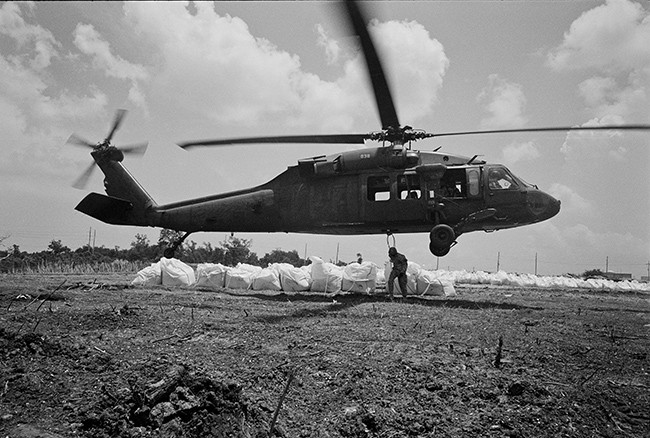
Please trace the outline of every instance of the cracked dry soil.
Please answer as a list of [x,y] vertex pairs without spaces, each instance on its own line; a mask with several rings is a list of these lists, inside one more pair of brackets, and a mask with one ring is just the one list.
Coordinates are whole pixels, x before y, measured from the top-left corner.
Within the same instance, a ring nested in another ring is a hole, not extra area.
[[[214,291],[163,288],[130,288],[131,274],[102,274],[94,277],[77,275],[5,275],[0,278],[0,436],[16,438],[107,437],[267,437],[277,413],[271,437],[650,437],[650,298],[647,294],[457,286],[458,298],[416,297],[390,302],[380,293],[370,296],[224,290]],[[499,337],[503,341],[497,365]]]

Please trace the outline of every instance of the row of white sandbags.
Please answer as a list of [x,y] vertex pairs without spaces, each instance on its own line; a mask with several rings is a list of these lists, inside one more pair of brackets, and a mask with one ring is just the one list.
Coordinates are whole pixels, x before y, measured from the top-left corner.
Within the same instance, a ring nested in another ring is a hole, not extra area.
[[449,278],[453,278],[454,282],[458,284],[479,284],[500,285],[524,287],[551,288],[577,288],[607,290],[618,291],[650,291],[650,283],[645,283],[634,280],[615,281],[604,279],[585,279],[562,276],[538,276],[531,274],[524,274],[508,273],[503,271],[499,271],[495,273],[487,273],[482,271],[472,272],[463,271],[449,271],[447,274]]
[[[390,273],[390,263],[385,264],[384,271],[372,262],[352,263],[342,267],[324,261],[317,257],[310,257],[312,264],[298,268],[286,263],[271,264],[266,268],[241,263],[234,267],[229,267],[219,264],[204,263],[197,266],[196,275],[191,267],[179,260],[164,258],[140,271],[132,282],[133,285],[146,286],[152,285],[205,287],[217,289],[223,288],[282,291],[349,292],[374,293],[378,284],[384,284]],[[442,276],[440,271],[428,271],[421,269],[419,265],[411,262],[408,269],[407,293],[422,295],[442,295],[451,296],[455,295],[453,279]],[[401,294],[396,280],[394,293]]]

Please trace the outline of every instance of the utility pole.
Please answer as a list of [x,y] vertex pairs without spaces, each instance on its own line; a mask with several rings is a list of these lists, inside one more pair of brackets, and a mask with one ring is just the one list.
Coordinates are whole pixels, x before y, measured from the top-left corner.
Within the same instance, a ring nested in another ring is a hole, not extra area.
[[500,252],[498,252],[497,256],[497,260],[496,271],[499,272],[500,268]]
[[537,276],[538,260],[538,255],[536,251],[535,256],[535,267],[534,272],[535,276]]
[[337,246],[336,255],[335,264],[338,264],[339,258],[339,245],[340,245],[337,241]]
[[89,228],[88,242],[88,246],[90,249],[91,245],[91,241],[92,227]]
[[94,254],[94,250],[96,242],[96,230],[97,229],[93,230],[93,236],[92,247],[92,251]]
[[606,258],[606,268],[605,272],[608,273],[608,255]]

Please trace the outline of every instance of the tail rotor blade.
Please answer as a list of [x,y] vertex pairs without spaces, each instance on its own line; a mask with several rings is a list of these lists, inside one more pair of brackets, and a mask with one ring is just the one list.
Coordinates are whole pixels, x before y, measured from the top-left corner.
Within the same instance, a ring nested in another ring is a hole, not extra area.
[[77,189],[84,189],[87,184],[95,168],[95,162],[92,162],[80,176],[73,184],[72,186]]
[[107,142],[110,142],[114,134],[117,130],[121,124],[127,111],[123,109],[118,109],[116,112],[115,118],[112,127],[107,136],[106,139]]
[[144,142],[142,143],[132,144],[118,147],[122,152],[126,154],[130,154],[136,156],[140,156],[144,155],[148,147],[148,142]]
[[94,148],[95,146],[94,144],[82,138],[75,134],[72,134],[65,143],[74,145],[90,147],[90,148]]

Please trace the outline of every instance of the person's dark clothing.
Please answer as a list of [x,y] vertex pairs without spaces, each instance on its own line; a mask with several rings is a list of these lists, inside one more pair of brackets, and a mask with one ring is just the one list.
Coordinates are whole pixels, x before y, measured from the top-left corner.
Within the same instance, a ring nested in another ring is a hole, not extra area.
[[397,253],[393,256],[390,256],[390,260],[393,266],[388,280],[388,288],[389,294],[392,298],[393,294],[394,281],[397,277],[399,287],[403,296],[406,297],[407,291],[407,276],[408,260],[403,254]]

